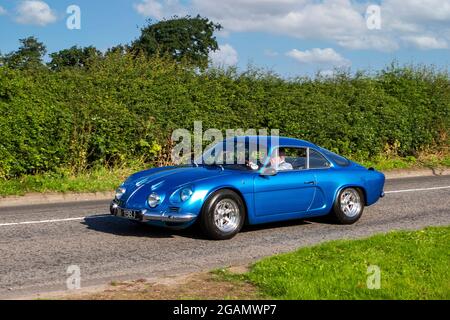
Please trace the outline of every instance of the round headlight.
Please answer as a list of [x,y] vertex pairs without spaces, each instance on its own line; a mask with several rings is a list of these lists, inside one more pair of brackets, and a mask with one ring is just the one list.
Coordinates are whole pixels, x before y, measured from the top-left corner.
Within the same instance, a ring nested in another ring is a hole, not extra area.
[[115,196],[119,201],[121,197],[125,194],[126,190],[124,187],[119,187],[115,192]]
[[154,208],[159,205],[160,201],[160,196],[156,193],[152,193],[148,198],[148,203],[151,208]]
[[191,188],[185,188],[183,189],[182,189],[180,193],[180,197],[183,202],[186,201],[192,196],[193,192]]

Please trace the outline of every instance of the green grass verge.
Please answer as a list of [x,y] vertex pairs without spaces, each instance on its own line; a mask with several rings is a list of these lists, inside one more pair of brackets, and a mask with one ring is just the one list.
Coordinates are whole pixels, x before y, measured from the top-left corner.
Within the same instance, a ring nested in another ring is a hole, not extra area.
[[[0,196],[22,195],[27,193],[36,192],[88,192],[111,191],[115,189],[126,177],[135,172],[143,169],[144,165],[137,164],[131,167],[111,169],[101,168],[79,173],[75,175],[66,170],[62,170],[57,173],[51,173],[32,175],[28,175],[18,178],[6,180],[0,178]],[[427,168],[450,167],[450,155],[442,156],[432,156],[426,157],[426,160],[417,160],[415,157],[386,159],[381,157],[372,161],[361,162],[368,167],[374,167],[378,170],[407,169],[412,168]]]
[[359,162],[363,165],[367,167],[373,167],[378,170],[382,171],[398,169],[426,168],[450,167],[450,154],[432,154],[418,158],[412,156],[408,157],[398,157],[388,158],[381,156],[377,158],[370,161],[358,161],[356,158],[355,161]]
[[41,174],[24,176],[20,178],[7,180],[0,180],[0,196],[22,195],[34,192],[42,193],[47,192],[91,192],[112,191],[120,185],[126,177],[143,168],[131,168],[109,169],[102,168],[74,175],[67,172]]
[[[339,240],[300,249],[291,253],[278,255],[261,260],[252,266],[250,272],[243,275],[232,275],[224,271],[215,271],[227,280],[238,281],[249,281],[260,289],[263,296],[278,299],[450,299],[450,226],[445,227],[432,227],[417,231],[399,231],[382,234],[360,240]],[[375,275],[372,269],[368,271],[369,266],[378,266],[380,271],[380,289],[369,289],[367,285],[368,277]]]

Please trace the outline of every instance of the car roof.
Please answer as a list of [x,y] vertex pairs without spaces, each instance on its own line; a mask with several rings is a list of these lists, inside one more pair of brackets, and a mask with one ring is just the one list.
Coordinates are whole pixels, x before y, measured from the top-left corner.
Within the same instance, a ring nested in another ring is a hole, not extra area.
[[318,147],[312,143],[307,141],[294,138],[284,137],[280,136],[237,136],[224,141],[234,141],[242,139],[261,142],[265,143],[271,147],[279,146],[292,147]]

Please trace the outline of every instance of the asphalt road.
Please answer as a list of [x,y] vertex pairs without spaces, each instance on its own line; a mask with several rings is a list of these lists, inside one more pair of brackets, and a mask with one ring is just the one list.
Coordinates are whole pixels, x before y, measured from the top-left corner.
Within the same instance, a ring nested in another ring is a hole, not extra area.
[[[114,280],[161,277],[205,270],[237,264],[247,263],[268,255],[292,250],[299,247],[333,239],[362,237],[381,232],[400,229],[415,229],[433,225],[450,225],[450,176],[436,176],[390,180],[386,184],[386,196],[373,206],[366,208],[362,218],[357,224],[349,226],[331,224],[324,219],[306,220],[247,227],[232,240],[219,242],[202,239],[195,230],[171,231],[144,226],[107,215],[109,203],[104,201],[0,208],[0,298],[16,298],[43,292],[62,290],[66,289],[67,269],[70,265],[80,266],[82,287],[101,284]],[[410,190],[419,188],[427,190]]]

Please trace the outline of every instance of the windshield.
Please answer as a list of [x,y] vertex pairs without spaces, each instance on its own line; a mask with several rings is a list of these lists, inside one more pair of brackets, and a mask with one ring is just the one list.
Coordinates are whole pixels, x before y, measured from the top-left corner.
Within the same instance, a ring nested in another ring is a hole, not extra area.
[[266,144],[258,143],[255,141],[249,141],[249,139],[236,139],[234,140],[227,140],[217,144],[205,151],[201,158],[196,161],[197,164],[202,165],[218,165],[230,169],[258,170],[262,165],[267,156],[267,148]]

